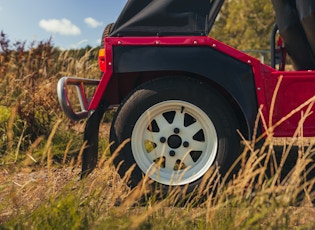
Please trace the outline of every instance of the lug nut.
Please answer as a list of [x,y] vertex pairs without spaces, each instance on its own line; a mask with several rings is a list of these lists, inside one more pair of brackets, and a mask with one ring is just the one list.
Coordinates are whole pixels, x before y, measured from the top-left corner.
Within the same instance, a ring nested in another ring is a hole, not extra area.
[[166,142],[166,138],[165,137],[161,137],[160,140],[161,143],[165,143]]
[[176,151],[171,150],[169,153],[170,156],[173,157],[174,157],[176,153],[174,152]]
[[175,128],[174,131],[175,134],[178,134],[180,132],[179,128]]
[[183,144],[183,145],[185,148],[189,147],[189,142],[185,141]]

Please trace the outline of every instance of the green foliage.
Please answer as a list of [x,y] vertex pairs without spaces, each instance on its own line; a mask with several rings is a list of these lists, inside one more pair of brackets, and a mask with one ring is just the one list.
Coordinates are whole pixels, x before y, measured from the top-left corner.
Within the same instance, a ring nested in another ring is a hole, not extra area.
[[7,139],[7,127],[11,113],[10,109],[4,106],[1,106],[0,104],[0,156],[3,155],[6,149]]
[[10,116],[11,116],[11,110],[8,108],[4,106],[0,105],[0,131],[2,134],[6,132],[6,130]]
[[65,129],[60,128],[62,129],[56,133],[53,138],[52,149],[52,153],[53,151],[55,161],[58,163],[62,162],[63,158],[67,161],[71,160],[71,158],[77,158],[81,149],[83,143],[82,138],[82,133],[78,133],[72,130],[69,130],[65,131],[67,132],[61,131]]
[[59,197],[51,197],[50,200],[43,204],[43,205],[33,212],[31,216],[26,215],[21,218],[15,219],[7,223],[7,226],[10,226],[16,229],[75,229],[86,229],[88,225],[88,209],[80,208],[81,204],[81,201],[77,199],[77,195],[66,190],[64,190],[66,195],[62,195]]
[[230,0],[225,2],[213,29],[210,35],[215,38],[224,42],[240,50],[264,50],[270,48],[270,35],[275,22],[273,9],[271,1],[259,0]]
[[[24,130],[24,126],[23,122],[17,114],[15,109],[0,105],[0,156],[4,156],[7,151],[8,151],[8,155],[12,155],[13,153],[13,148],[15,148],[19,145],[21,148],[21,137],[23,136]],[[15,157],[14,156],[10,156],[11,160]]]

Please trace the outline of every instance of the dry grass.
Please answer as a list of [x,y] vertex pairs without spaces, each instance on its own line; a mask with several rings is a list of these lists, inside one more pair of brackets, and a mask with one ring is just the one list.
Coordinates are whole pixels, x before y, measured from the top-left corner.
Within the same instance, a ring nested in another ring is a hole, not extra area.
[[[51,228],[78,229],[85,228],[108,229],[112,228],[131,229],[198,229],[292,229],[298,228],[309,229],[315,227],[314,210],[312,203],[314,199],[314,179],[311,173],[314,150],[311,144],[307,147],[299,146],[295,152],[290,142],[278,153],[273,146],[272,137],[268,137],[264,145],[257,149],[252,148],[252,143],[245,144],[245,150],[237,161],[242,168],[234,175],[232,180],[228,181],[221,177],[216,166],[209,171],[200,185],[192,194],[185,194],[185,188],[179,187],[172,187],[165,196],[158,188],[150,188],[150,178],[145,178],[135,189],[131,190],[126,186],[124,181],[128,180],[128,175],[121,180],[112,165],[112,157],[109,158],[104,149],[97,168],[92,174],[83,181],[79,180],[79,168],[76,159],[62,165],[49,163],[50,157],[36,167],[21,168],[17,167],[2,167],[1,172],[1,199],[0,218],[4,228],[25,228],[42,229]],[[294,160],[290,154],[297,155]]]
[[[12,44],[5,34],[1,31],[0,38],[0,113],[0,153],[3,164],[16,162],[22,160],[27,156],[31,156],[37,158],[32,154],[40,151],[48,151],[45,146],[51,131],[56,122],[60,119],[62,120],[56,135],[54,135],[56,144],[57,139],[62,140],[61,147],[54,146],[53,150],[62,154],[68,142],[73,138],[77,139],[75,131],[66,133],[65,130],[77,125],[66,118],[62,112],[57,99],[57,95],[56,91],[58,79],[64,76],[75,76],[82,77],[99,78],[100,74],[97,62],[97,50],[89,48],[78,50],[72,50],[62,51],[53,47],[51,39],[44,41],[30,43],[30,47],[26,47],[26,42],[16,42]],[[73,143],[73,145],[78,145],[78,143]],[[69,151],[74,151],[73,148]]]
[[83,124],[74,124],[65,119],[60,111],[55,92],[57,79],[61,76],[68,75],[97,78],[99,74],[96,64],[90,58],[93,49],[78,56],[75,51],[58,51],[53,48],[50,41],[42,42],[28,50],[23,49],[23,43],[16,44],[16,50],[11,50],[5,45],[9,42],[2,33],[0,43],[2,50],[0,60],[0,86],[1,90],[0,122],[0,156],[1,160],[0,177],[0,229],[183,229],[313,229],[315,225],[313,204],[314,196],[313,156],[314,152],[314,141],[310,140],[306,147],[302,132],[303,118],[294,136],[283,144],[283,149],[277,151],[273,132],[275,125],[268,121],[263,122],[267,131],[264,137],[266,141],[259,147],[255,144],[261,139],[255,135],[252,142],[243,140],[245,148],[235,164],[240,167],[238,171],[231,170],[232,180],[221,176],[217,167],[211,168],[200,185],[191,194],[186,194],[184,187],[172,187],[166,195],[157,188],[152,189],[150,179],[145,177],[135,189],[131,190],[125,185],[129,174],[124,178],[120,179],[111,163],[113,159],[108,156],[108,144],[104,143],[97,169],[83,181],[79,180],[81,143],[80,128],[71,131],[71,127],[81,127]]

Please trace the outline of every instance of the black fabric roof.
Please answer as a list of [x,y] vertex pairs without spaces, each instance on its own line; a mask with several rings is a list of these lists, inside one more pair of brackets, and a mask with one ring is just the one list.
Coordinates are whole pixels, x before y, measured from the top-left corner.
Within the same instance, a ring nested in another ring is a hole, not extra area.
[[209,14],[213,2],[222,2],[225,0],[128,0],[128,1],[116,22],[110,36],[131,36],[180,35],[196,35],[207,34],[209,31]]

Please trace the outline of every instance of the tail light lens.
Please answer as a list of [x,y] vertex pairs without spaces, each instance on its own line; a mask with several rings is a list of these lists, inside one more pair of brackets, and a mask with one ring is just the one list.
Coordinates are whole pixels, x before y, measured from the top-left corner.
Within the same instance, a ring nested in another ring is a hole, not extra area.
[[105,49],[103,48],[99,50],[98,61],[99,63],[99,67],[102,72],[105,72],[106,70],[106,62]]

